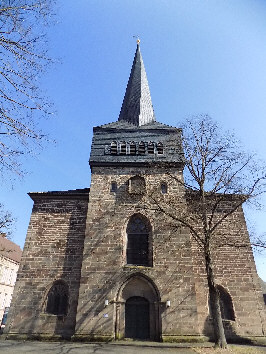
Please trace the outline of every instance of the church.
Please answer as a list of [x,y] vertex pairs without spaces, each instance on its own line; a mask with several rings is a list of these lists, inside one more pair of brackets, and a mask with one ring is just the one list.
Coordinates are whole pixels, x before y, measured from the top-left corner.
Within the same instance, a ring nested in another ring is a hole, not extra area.
[[[138,42],[128,83],[119,116],[117,121],[93,128],[93,137],[90,156],[91,180],[90,188],[72,190],[28,193],[34,203],[5,333],[8,338],[63,338],[76,340],[97,341],[117,340],[126,338],[157,341],[199,340],[213,337],[212,317],[209,309],[208,290],[203,259],[193,241],[188,228],[173,229],[163,214],[159,214],[145,205],[145,198],[151,191],[167,201],[174,197],[184,199],[185,189],[177,180],[183,178],[184,163],[180,129],[156,122],[146,72]],[[219,287],[222,316],[227,338],[264,336],[266,332],[265,307],[251,247],[231,249],[221,247],[215,256],[215,277]],[[240,207],[227,221],[227,226],[235,237],[249,239],[243,211]],[[176,177],[175,182],[169,179],[169,171]]]

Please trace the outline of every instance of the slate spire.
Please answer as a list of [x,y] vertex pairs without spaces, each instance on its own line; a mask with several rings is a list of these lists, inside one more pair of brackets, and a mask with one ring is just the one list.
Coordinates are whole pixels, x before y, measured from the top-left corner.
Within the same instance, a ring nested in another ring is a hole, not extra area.
[[130,75],[127,86],[126,91],[121,109],[118,120],[121,121],[126,121],[137,126],[141,126],[155,121],[155,116],[152,104],[150,92],[146,73],[139,45],[139,39],[137,42],[137,47]]

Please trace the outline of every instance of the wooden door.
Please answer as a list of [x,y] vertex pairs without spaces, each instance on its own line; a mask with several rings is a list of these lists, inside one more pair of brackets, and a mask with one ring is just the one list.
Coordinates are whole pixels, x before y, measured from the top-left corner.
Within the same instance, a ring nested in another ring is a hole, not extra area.
[[130,298],[126,301],[125,308],[125,338],[142,339],[150,339],[150,323],[149,302],[145,298],[136,296]]

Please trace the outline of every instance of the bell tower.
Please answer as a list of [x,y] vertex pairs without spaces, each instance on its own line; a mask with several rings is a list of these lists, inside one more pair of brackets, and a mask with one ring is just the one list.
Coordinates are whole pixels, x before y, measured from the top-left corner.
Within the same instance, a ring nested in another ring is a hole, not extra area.
[[161,165],[162,163],[173,166],[179,166],[182,162],[181,129],[174,128],[156,121],[152,103],[150,91],[146,73],[140,49],[139,41],[138,42],[129,79],[123,101],[119,116],[118,121],[94,128],[93,130],[94,134],[92,144],[90,160],[90,164],[93,175],[95,167],[105,167],[109,166],[118,167],[126,166],[131,167],[135,166]]

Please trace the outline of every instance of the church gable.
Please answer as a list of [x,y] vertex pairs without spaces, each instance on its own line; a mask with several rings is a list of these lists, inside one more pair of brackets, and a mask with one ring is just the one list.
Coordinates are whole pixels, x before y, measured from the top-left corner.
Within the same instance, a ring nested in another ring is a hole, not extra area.
[[[83,257],[83,251],[89,192],[89,188],[84,190],[38,193],[30,193],[30,197],[34,200],[34,204],[23,253],[17,278],[17,286],[14,291],[13,297],[17,302],[11,306],[9,316],[14,319],[12,331],[19,333],[41,332],[69,336],[73,333],[76,314],[76,304],[78,300],[81,264]],[[66,291],[62,293],[62,284],[64,284]],[[57,314],[62,317],[58,324]],[[34,322],[38,317],[38,325]]]

